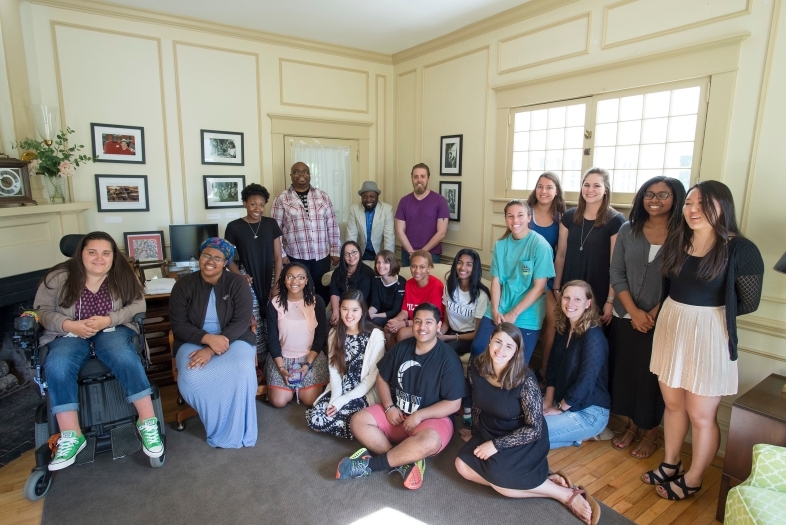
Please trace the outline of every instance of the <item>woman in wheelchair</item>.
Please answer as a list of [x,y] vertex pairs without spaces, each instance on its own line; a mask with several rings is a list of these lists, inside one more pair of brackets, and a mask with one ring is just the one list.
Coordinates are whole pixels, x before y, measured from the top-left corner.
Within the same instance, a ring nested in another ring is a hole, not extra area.
[[152,391],[133,341],[137,329],[132,320],[135,314],[146,311],[142,286],[131,267],[120,253],[114,240],[105,232],[92,232],[82,238],[70,259],[53,267],[40,282],[34,302],[44,332],[39,342],[50,347],[44,367],[52,410],[61,432],[55,455],[48,466],[49,470],[60,470],[73,464],[78,453],[86,447],[86,440],[81,430],[77,412],[79,408],[77,378],[80,369],[89,358],[91,343],[98,358],[111,369],[123,388],[129,403],[133,403],[139,416],[137,427],[142,439],[144,454],[156,458],[164,455],[164,446],[160,436],[151,398]]
[[252,314],[252,297],[247,281],[243,275],[225,271],[226,264],[234,258],[234,247],[223,239],[215,237],[205,240],[200,247],[199,271],[179,278],[170,295],[170,320],[174,338],[174,350],[178,374],[178,388],[184,400],[198,413],[206,431],[208,445],[219,448],[237,448],[254,446],[257,439],[257,418],[255,401],[257,386],[255,365],[256,349],[256,337],[250,329]]

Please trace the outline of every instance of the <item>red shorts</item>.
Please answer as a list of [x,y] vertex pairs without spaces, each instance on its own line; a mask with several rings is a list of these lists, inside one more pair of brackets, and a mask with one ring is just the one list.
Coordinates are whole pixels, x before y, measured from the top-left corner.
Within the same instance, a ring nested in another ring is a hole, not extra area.
[[450,417],[444,417],[436,419],[427,419],[421,422],[414,430],[411,435],[404,430],[403,425],[394,426],[390,424],[386,417],[384,410],[381,404],[376,404],[364,409],[364,410],[371,414],[379,428],[393,445],[400,443],[412,435],[427,429],[431,429],[437,432],[441,439],[441,447],[437,453],[441,452],[449,443],[453,434],[453,424]]

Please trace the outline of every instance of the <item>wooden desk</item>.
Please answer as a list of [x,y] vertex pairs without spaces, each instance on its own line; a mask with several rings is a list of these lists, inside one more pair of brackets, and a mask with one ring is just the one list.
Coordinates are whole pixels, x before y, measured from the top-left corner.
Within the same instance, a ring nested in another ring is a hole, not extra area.
[[168,337],[170,329],[169,308],[169,294],[145,295],[147,307],[146,312],[147,317],[145,323],[145,337],[150,348],[151,364],[147,371],[148,378],[151,382],[161,386],[175,383],[172,371],[172,351]]
[[716,516],[717,521],[723,521],[727,494],[730,489],[743,481],[750,475],[752,464],[752,449],[755,444],[762,443],[786,447],[786,400],[781,395],[782,388],[786,382],[786,377],[773,374],[741,396],[733,403]]

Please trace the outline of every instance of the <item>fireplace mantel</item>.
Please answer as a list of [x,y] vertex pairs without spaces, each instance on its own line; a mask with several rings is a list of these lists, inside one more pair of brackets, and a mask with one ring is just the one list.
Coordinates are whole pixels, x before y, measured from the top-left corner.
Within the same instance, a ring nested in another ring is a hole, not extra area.
[[59,241],[63,235],[82,232],[80,214],[96,205],[92,202],[74,202],[63,204],[44,204],[36,206],[25,206],[0,208],[0,278],[12,276],[50,267],[64,259],[59,250]]

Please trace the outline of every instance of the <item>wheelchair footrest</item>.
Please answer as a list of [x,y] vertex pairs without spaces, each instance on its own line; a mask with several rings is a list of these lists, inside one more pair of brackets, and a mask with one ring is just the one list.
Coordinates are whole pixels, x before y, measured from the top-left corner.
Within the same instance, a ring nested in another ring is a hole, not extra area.
[[110,432],[113,459],[118,459],[134,453],[141,450],[142,446],[134,423],[127,424],[115,427]]
[[74,465],[80,465],[94,462],[96,450],[96,438],[92,436],[86,436],[86,447],[76,456],[75,460]]

